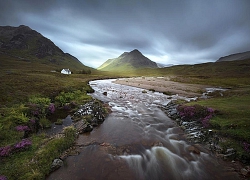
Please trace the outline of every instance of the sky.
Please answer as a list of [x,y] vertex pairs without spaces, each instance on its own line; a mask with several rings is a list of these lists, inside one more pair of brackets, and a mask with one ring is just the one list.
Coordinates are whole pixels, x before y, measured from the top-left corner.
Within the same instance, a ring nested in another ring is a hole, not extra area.
[[109,59],[118,57],[124,52],[129,52],[137,48],[144,55],[153,61],[165,64],[193,64],[209,62],[213,62],[226,55],[242,52],[250,51],[250,0],[139,0],[31,0],[0,0],[0,26],[14,26],[25,25],[37,31],[54,42],[60,48],[65,52],[69,53],[77,58],[85,65],[96,68]]

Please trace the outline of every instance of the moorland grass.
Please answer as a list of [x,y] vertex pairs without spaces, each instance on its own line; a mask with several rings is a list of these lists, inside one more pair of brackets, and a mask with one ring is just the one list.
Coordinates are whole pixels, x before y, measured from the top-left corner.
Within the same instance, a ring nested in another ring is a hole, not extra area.
[[[93,91],[88,84],[88,80],[97,79],[100,77],[107,77],[107,75],[85,74],[80,74],[64,75],[58,72],[50,72],[58,67],[51,66],[37,62],[21,60],[17,58],[1,55],[0,62],[1,67],[0,76],[0,136],[0,148],[8,147],[14,147],[22,139],[27,137],[33,144],[24,148],[19,151],[14,150],[7,152],[0,149],[0,175],[4,175],[9,179],[44,179],[49,172],[51,163],[53,159],[58,158],[61,153],[73,144],[75,136],[75,132],[74,128],[67,130],[65,137],[50,139],[44,135],[38,134],[33,130],[29,135],[25,135],[26,131],[17,131],[16,126],[29,126],[29,128],[34,128],[33,121],[41,127],[49,126],[51,123],[48,119],[48,110],[51,103],[56,105],[56,108],[62,108],[61,106],[71,104],[69,103],[80,104],[90,100],[92,98],[86,94]],[[33,110],[37,110],[39,114],[34,114]],[[59,118],[66,118],[64,117],[55,117],[55,121]]]
[[32,142],[32,146],[28,149],[24,151],[17,153],[13,154],[6,158],[1,159],[0,168],[0,174],[6,176],[10,180],[14,180],[18,179],[22,180],[35,179],[45,179],[46,175],[50,174],[50,168],[51,164],[54,159],[59,157],[61,153],[73,145],[76,137],[76,133],[74,127],[68,127],[64,130],[65,132],[65,136],[60,138],[49,139],[43,134],[37,135],[33,135],[31,138]]
[[250,110],[249,112],[250,106],[250,94],[242,96],[223,97],[215,98],[213,98],[189,103],[187,103],[191,105],[195,104],[199,104],[203,106],[210,107],[217,110],[217,113],[215,117],[210,121],[211,125],[217,129],[222,133],[227,136],[230,136],[237,139],[249,142],[250,144],[250,118],[249,120],[250,114]]

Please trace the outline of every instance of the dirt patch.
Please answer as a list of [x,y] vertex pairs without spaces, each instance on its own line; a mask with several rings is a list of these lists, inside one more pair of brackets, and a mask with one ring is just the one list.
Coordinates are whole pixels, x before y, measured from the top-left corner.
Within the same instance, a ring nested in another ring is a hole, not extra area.
[[139,77],[137,78],[125,78],[114,81],[114,83],[136,87],[142,88],[144,89],[151,90],[159,92],[162,92],[168,95],[174,95],[178,94],[180,96],[190,97],[201,96],[202,93],[205,92],[205,88],[209,87],[205,85],[194,84],[190,84],[175,82],[170,80],[170,77]]

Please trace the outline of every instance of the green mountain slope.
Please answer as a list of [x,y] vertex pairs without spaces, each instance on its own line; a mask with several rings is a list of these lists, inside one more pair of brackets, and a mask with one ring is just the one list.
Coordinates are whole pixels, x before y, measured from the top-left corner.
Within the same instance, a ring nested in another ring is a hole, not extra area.
[[125,52],[117,58],[111,59],[110,59],[105,62],[99,67],[97,68],[98,70],[109,71],[123,71],[140,69],[145,68],[158,68],[157,64],[146,57],[140,52],[136,49],[130,52]]
[[[39,33],[37,31],[33,30],[27,26],[22,25],[18,27],[4,26],[0,26],[0,56],[4,56],[3,55],[18,59],[21,61],[31,62],[35,62],[39,64],[43,64],[51,67],[55,69],[65,68],[69,68],[74,70],[89,69],[89,67],[83,65],[78,59],[67,53],[65,53],[50,40]],[[0,59],[2,62],[2,57]]]

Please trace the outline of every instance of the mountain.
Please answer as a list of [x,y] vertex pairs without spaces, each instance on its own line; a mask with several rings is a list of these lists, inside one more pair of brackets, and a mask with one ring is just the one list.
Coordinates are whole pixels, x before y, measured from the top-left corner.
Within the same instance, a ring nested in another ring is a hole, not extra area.
[[99,67],[97,68],[98,70],[109,71],[117,71],[134,70],[144,68],[158,68],[157,64],[146,57],[139,51],[136,49],[130,52],[125,52],[118,57],[119,58],[110,59],[105,62]]
[[173,64],[167,64],[157,63],[157,66],[160,68],[162,68],[174,66]]
[[[34,62],[47,65],[57,69],[64,68],[68,68],[78,70],[82,69],[86,69],[89,67],[84,66],[78,59],[71,55],[67,53],[65,53],[58,47],[49,39],[45,37],[36,31],[24,25],[20,25],[19,27],[4,26],[0,26],[0,57],[3,56],[5,57],[8,56],[15,59],[28,62]],[[2,62],[2,57],[0,59]]]
[[216,62],[227,61],[243,60],[249,60],[250,58],[250,51],[246,51],[248,52],[244,52],[230,55],[219,58]]

